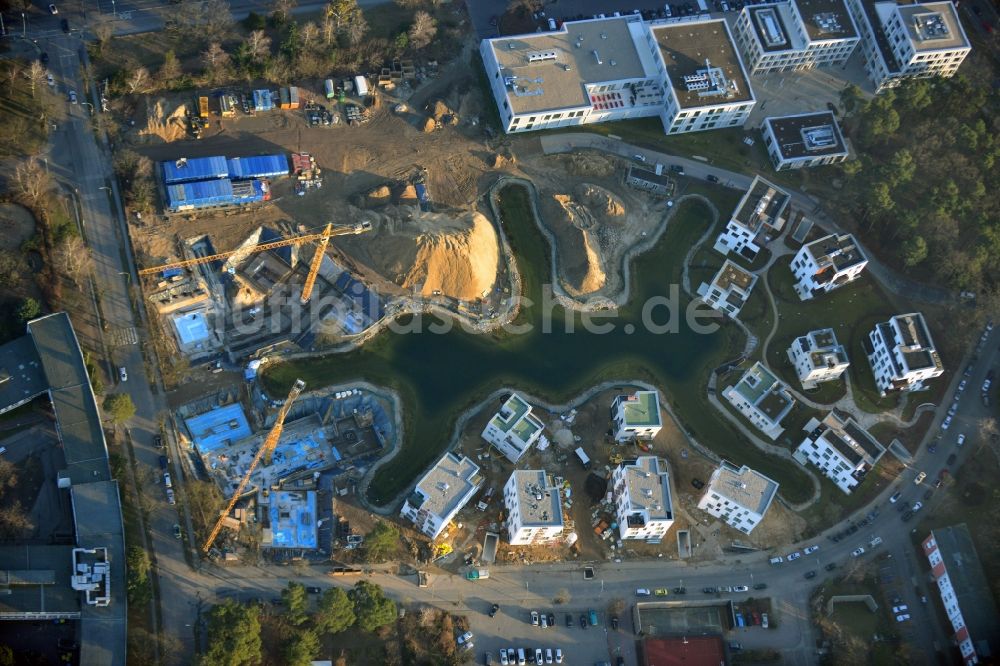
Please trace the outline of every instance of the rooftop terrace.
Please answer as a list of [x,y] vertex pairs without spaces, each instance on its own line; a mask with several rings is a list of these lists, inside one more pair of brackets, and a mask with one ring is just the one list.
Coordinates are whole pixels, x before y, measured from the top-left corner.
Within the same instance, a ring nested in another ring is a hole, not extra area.
[[836,235],[832,234],[812,242],[805,246],[818,266],[822,269],[832,266],[837,273],[868,260],[851,234]]
[[749,290],[755,281],[755,276],[739,267],[737,264],[727,260],[722,267],[716,276],[713,284],[724,291],[728,291],[735,287],[745,292]]
[[719,468],[712,475],[709,487],[711,491],[729,500],[758,514],[763,514],[771,502],[778,488],[778,484],[767,477],[745,466],[738,468],[724,460]]
[[846,39],[859,36],[844,0],[794,0],[811,41],[818,41],[836,39]]
[[658,401],[658,395],[656,391],[638,391],[630,396],[620,396],[625,426],[646,427],[661,425],[661,419]]
[[560,491],[543,470],[515,470],[513,474],[522,526],[528,527],[544,527],[559,526],[563,524],[563,518]]
[[764,225],[780,229],[783,223],[779,221],[790,199],[789,194],[777,186],[758,175],[754,178],[749,189],[744,194],[733,213],[732,219],[755,233]]
[[915,50],[921,52],[969,47],[969,43],[960,24],[954,5],[950,2],[928,2],[930,3],[901,5],[896,8]]

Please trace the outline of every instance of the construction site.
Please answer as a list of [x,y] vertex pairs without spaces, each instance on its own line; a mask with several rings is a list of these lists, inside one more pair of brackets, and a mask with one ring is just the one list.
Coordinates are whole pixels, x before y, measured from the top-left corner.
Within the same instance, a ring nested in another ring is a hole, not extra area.
[[175,414],[181,444],[198,477],[210,479],[230,502],[202,550],[223,561],[235,561],[252,545],[266,551],[265,557],[278,561],[290,558],[327,558],[333,550],[337,538],[334,499],[347,491],[383,453],[394,447],[398,435],[393,404],[382,396],[360,389],[303,393],[305,386],[299,382],[285,401],[270,400],[252,390],[217,394],[180,407]]

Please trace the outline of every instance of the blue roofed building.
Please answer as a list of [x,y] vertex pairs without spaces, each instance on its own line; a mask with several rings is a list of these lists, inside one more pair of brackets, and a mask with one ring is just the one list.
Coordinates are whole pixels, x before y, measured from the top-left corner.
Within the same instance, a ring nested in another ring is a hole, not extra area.
[[225,178],[229,176],[227,161],[223,155],[197,158],[182,158],[172,161],[161,162],[164,176],[164,183],[168,185],[178,183]]
[[317,549],[317,504],[315,491],[271,491],[266,497],[262,492],[258,496],[258,504],[262,529],[262,537],[261,546],[267,548]]
[[240,404],[236,403],[218,408],[185,420],[185,424],[195,446],[202,455],[230,445],[235,442],[250,436],[252,432],[248,421]]
[[288,175],[290,171],[287,156],[283,154],[274,154],[246,157],[230,158],[226,160],[230,179],[235,179],[268,178]]

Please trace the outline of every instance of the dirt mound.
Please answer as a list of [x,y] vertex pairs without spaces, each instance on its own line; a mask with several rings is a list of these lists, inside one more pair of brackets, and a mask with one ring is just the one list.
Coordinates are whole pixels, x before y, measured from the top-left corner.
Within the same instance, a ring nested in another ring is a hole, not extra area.
[[422,128],[421,128],[423,132],[428,133],[432,132],[437,128],[437,123],[434,118],[428,117],[424,122]]
[[379,206],[389,203],[391,198],[392,193],[390,187],[387,185],[382,185],[367,192],[365,196],[367,205],[370,206]]
[[374,249],[369,258],[372,268],[402,287],[414,290],[424,296],[432,296],[436,292],[463,300],[473,300],[494,286],[499,260],[499,246],[495,229],[485,217],[478,213],[468,213],[457,218],[435,213],[418,212],[407,221],[402,215],[388,214],[382,217],[376,227],[378,238],[369,245]]
[[453,113],[445,103],[441,100],[436,100],[428,109],[428,111],[434,119],[440,121],[445,116]]
[[543,193],[540,197],[540,213],[557,237],[559,252],[560,271],[566,291],[575,296],[591,293],[604,287],[607,279],[603,263],[599,240],[595,233],[600,231],[601,219],[572,195]]
[[565,216],[566,221],[579,229],[584,230],[592,228],[597,222],[594,216],[589,209],[585,207],[571,196],[562,194],[554,194],[552,197],[555,202],[559,204]]
[[607,220],[618,218],[624,218],[625,208],[620,198],[616,195],[602,187],[588,183],[582,183],[575,188],[574,193],[578,201],[596,214]]
[[139,134],[145,136],[156,136],[166,142],[170,142],[182,139],[186,136],[185,118],[187,111],[186,105],[182,104],[171,110],[169,108],[168,102],[162,97],[151,103],[147,98],[147,118],[145,127],[139,129]]
[[576,176],[609,177],[614,173],[615,167],[613,162],[602,154],[591,152],[578,152],[559,156],[563,168],[569,173]]

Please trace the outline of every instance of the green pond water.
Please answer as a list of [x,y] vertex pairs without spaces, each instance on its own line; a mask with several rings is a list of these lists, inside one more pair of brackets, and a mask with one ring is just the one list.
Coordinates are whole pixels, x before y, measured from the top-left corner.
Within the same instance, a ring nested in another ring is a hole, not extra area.
[[[600,335],[583,329],[580,315],[552,306],[548,333],[543,328],[542,288],[551,276],[548,244],[532,217],[526,188],[508,185],[501,194],[500,205],[504,228],[516,257],[525,296],[534,304],[522,308],[514,325],[530,328],[527,333],[472,334],[455,325],[445,334],[428,332],[430,325],[440,327],[446,323],[425,315],[422,326],[412,326],[412,318],[399,322],[423,332],[383,332],[357,351],[269,366],[262,378],[270,395],[283,395],[297,376],[313,388],[361,379],[398,390],[403,402],[405,438],[401,452],[377,472],[369,488],[369,499],[378,504],[390,502],[447,447],[457,415],[499,387],[519,389],[553,402],[566,402],[601,380],[644,379],[666,389],[665,398],[674,406],[688,431],[719,454],[738,463],[746,463],[782,483],[782,494],[791,501],[806,499],[811,489],[800,471],[755,449],[720,419],[702,395],[708,372],[742,347],[742,336],[729,325],[712,334],[696,333],[687,326],[681,310],[678,332],[655,332],[642,325],[642,307],[650,298],[667,296],[671,285],[680,285],[681,266],[687,251],[712,223],[710,210],[694,199],[683,203],[656,246],[633,261],[629,303],[615,314],[591,320],[613,329]],[[663,325],[669,316],[663,306],[654,311],[653,321]],[[681,296],[680,302],[685,308],[689,300]]]

